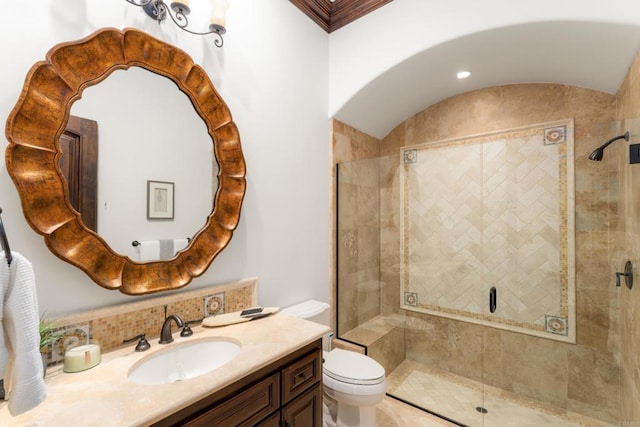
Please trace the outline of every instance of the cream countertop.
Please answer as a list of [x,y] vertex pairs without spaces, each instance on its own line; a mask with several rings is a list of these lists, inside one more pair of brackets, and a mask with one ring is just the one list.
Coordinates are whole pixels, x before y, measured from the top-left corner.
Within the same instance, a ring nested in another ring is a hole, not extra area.
[[[0,426],[112,426],[116,427],[148,425],[169,415],[232,383],[284,356],[314,341],[330,331],[328,327],[279,313],[268,317],[234,325],[216,328],[195,327],[193,336],[185,338],[180,337],[178,332],[174,333],[174,342],[167,345],[160,345],[157,338],[149,340],[152,348],[145,352],[134,352],[135,344],[102,355],[102,363],[86,371],[75,373],[63,373],[61,364],[48,370],[46,381],[47,399],[36,408],[16,417],[10,415],[6,402],[0,404]],[[197,339],[217,336],[237,339],[242,345],[239,354],[228,363],[207,374],[191,379],[170,384],[152,385],[135,384],[127,379],[128,370],[139,360],[157,351],[179,343]]]

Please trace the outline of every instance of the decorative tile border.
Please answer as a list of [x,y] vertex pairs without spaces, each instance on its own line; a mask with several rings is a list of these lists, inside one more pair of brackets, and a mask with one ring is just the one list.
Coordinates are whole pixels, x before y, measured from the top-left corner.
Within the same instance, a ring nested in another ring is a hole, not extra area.
[[152,298],[140,302],[128,303],[54,319],[56,339],[45,350],[47,365],[61,362],[67,349],[92,342],[99,344],[103,352],[122,346],[124,340],[139,334],[144,333],[153,346],[153,339],[158,337],[164,319],[165,305],[169,314],[177,314],[187,321],[201,319],[209,315],[237,311],[257,305],[257,277],[239,281],[171,295]]

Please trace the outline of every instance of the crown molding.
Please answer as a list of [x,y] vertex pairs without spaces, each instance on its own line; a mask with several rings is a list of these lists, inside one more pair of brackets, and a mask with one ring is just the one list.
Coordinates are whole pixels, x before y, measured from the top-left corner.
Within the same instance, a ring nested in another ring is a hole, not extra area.
[[329,0],[289,0],[298,8],[328,33],[330,33],[344,26],[386,4],[394,0],[336,0],[332,2]]

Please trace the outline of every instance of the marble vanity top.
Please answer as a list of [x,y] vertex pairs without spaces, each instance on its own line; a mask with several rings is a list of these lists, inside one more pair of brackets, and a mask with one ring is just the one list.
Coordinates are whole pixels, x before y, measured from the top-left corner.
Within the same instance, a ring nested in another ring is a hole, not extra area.
[[[102,355],[102,363],[86,371],[74,373],[63,373],[61,365],[49,369],[46,379],[47,399],[37,407],[16,417],[10,415],[6,402],[0,403],[0,426],[112,426],[116,427],[148,425],[169,415],[232,383],[284,356],[314,341],[330,331],[328,327],[279,313],[271,316],[244,323],[216,328],[195,327],[192,337],[182,338],[177,331],[174,335],[174,344],[160,345],[157,338],[149,340],[152,348],[145,352],[134,352],[135,344]],[[127,373],[134,363],[154,352],[175,344],[195,339],[220,336],[236,339],[242,343],[241,351],[232,361],[209,373],[195,378],[170,384],[148,385],[134,383],[127,378]]]

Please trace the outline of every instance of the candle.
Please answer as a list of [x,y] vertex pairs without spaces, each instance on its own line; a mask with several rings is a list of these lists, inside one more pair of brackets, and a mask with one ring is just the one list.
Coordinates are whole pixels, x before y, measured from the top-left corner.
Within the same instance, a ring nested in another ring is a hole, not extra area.
[[87,344],[68,349],[65,351],[63,370],[65,372],[77,372],[86,370],[98,365],[101,361],[101,354],[100,347],[95,344]]
[[226,16],[227,10],[229,6],[228,0],[212,0],[211,9],[211,24],[222,27],[226,27]]

